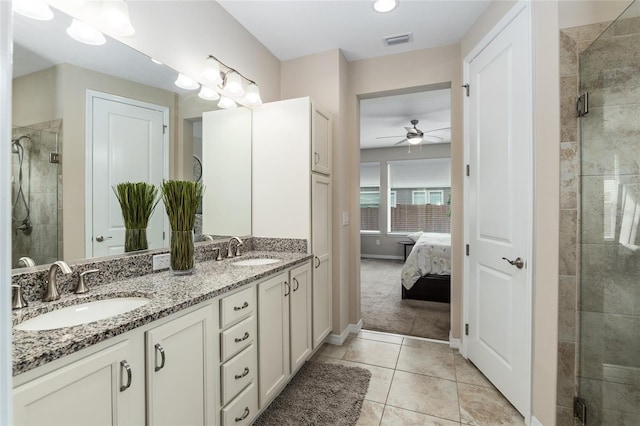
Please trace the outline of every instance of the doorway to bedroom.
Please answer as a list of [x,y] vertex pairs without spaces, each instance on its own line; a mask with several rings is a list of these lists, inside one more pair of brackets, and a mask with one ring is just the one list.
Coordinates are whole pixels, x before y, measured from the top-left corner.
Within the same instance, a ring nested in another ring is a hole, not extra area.
[[440,340],[448,340],[450,329],[451,221],[451,92],[450,82],[404,93],[395,93],[360,99],[360,212],[361,234],[361,306],[363,329]]

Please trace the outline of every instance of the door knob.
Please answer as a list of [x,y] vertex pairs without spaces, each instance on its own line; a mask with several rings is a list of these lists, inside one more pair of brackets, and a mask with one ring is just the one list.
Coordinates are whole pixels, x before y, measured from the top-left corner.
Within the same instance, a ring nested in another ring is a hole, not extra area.
[[97,237],[96,236],[96,241],[98,242],[102,242],[107,239],[112,239],[112,236],[109,236],[105,237],[101,235]]
[[514,260],[511,260],[505,257],[502,257],[502,259],[506,261],[510,264],[517,267],[518,269],[522,269],[524,266],[524,261],[522,258],[518,257]]

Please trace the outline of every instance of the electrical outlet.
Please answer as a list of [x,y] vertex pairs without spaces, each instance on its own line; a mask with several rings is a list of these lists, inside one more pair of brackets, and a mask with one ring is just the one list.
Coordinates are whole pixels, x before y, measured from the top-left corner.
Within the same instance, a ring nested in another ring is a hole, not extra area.
[[379,246],[380,244],[380,240],[378,239],[376,239],[376,245]]
[[152,267],[153,271],[157,271],[167,269],[170,267],[170,254],[166,254],[154,255],[153,258],[153,265]]

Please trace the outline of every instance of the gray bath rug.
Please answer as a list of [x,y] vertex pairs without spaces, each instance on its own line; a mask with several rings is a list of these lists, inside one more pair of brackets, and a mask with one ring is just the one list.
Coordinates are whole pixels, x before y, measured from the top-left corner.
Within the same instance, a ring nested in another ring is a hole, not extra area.
[[254,426],[335,425],[350,426],[355,425],[360,415],[363,401],[367,392],[371,375],[370,371],[361,368],[315,362],[311,361],[306,363],[281,393],[261,415],[255,422]]

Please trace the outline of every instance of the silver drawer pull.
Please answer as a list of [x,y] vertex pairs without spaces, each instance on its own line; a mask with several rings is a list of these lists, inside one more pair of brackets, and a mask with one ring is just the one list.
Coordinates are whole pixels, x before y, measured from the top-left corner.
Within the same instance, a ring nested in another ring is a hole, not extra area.
[[249,332],[245,332],[244,336],[241,338],[235,338],[235,342],[238,343],[247,340],[250,336]]
[[239,306],[234,306],[234,311],[237,311],[242,310],[248,307],[249,305],[250,304],[246,301],[245,301],[242,306],[238,307]]
[[241,417],[237,417],[235,418],[235,422],[240,422],[244,420],[248,417],[250,413],[250,409],[247,407],[246,406],[243,414]]
[[242,374],[238,375],[235,375],[235,379],[237,380],[241,379],[245,377],[249,374],[250,371],[248,367],[245,367],[245,368]]
[[161,345],[159,343],[155,345],[156,352],[160,352],[161,356],[161,365],[159,366],[157,366],[157,360],[156,363],[155,370],[156,372],[164,368],[166,359],[165,356],[165,352]]
[[132,372],[131,368],[129,364],[126,360],[122,360],[120,364],[121,364],[121,368],[125,369],[127,373],[127,381],[126,385],[121,385],[120,389],[120,393],[126,390],[131,386],[132,382]]

